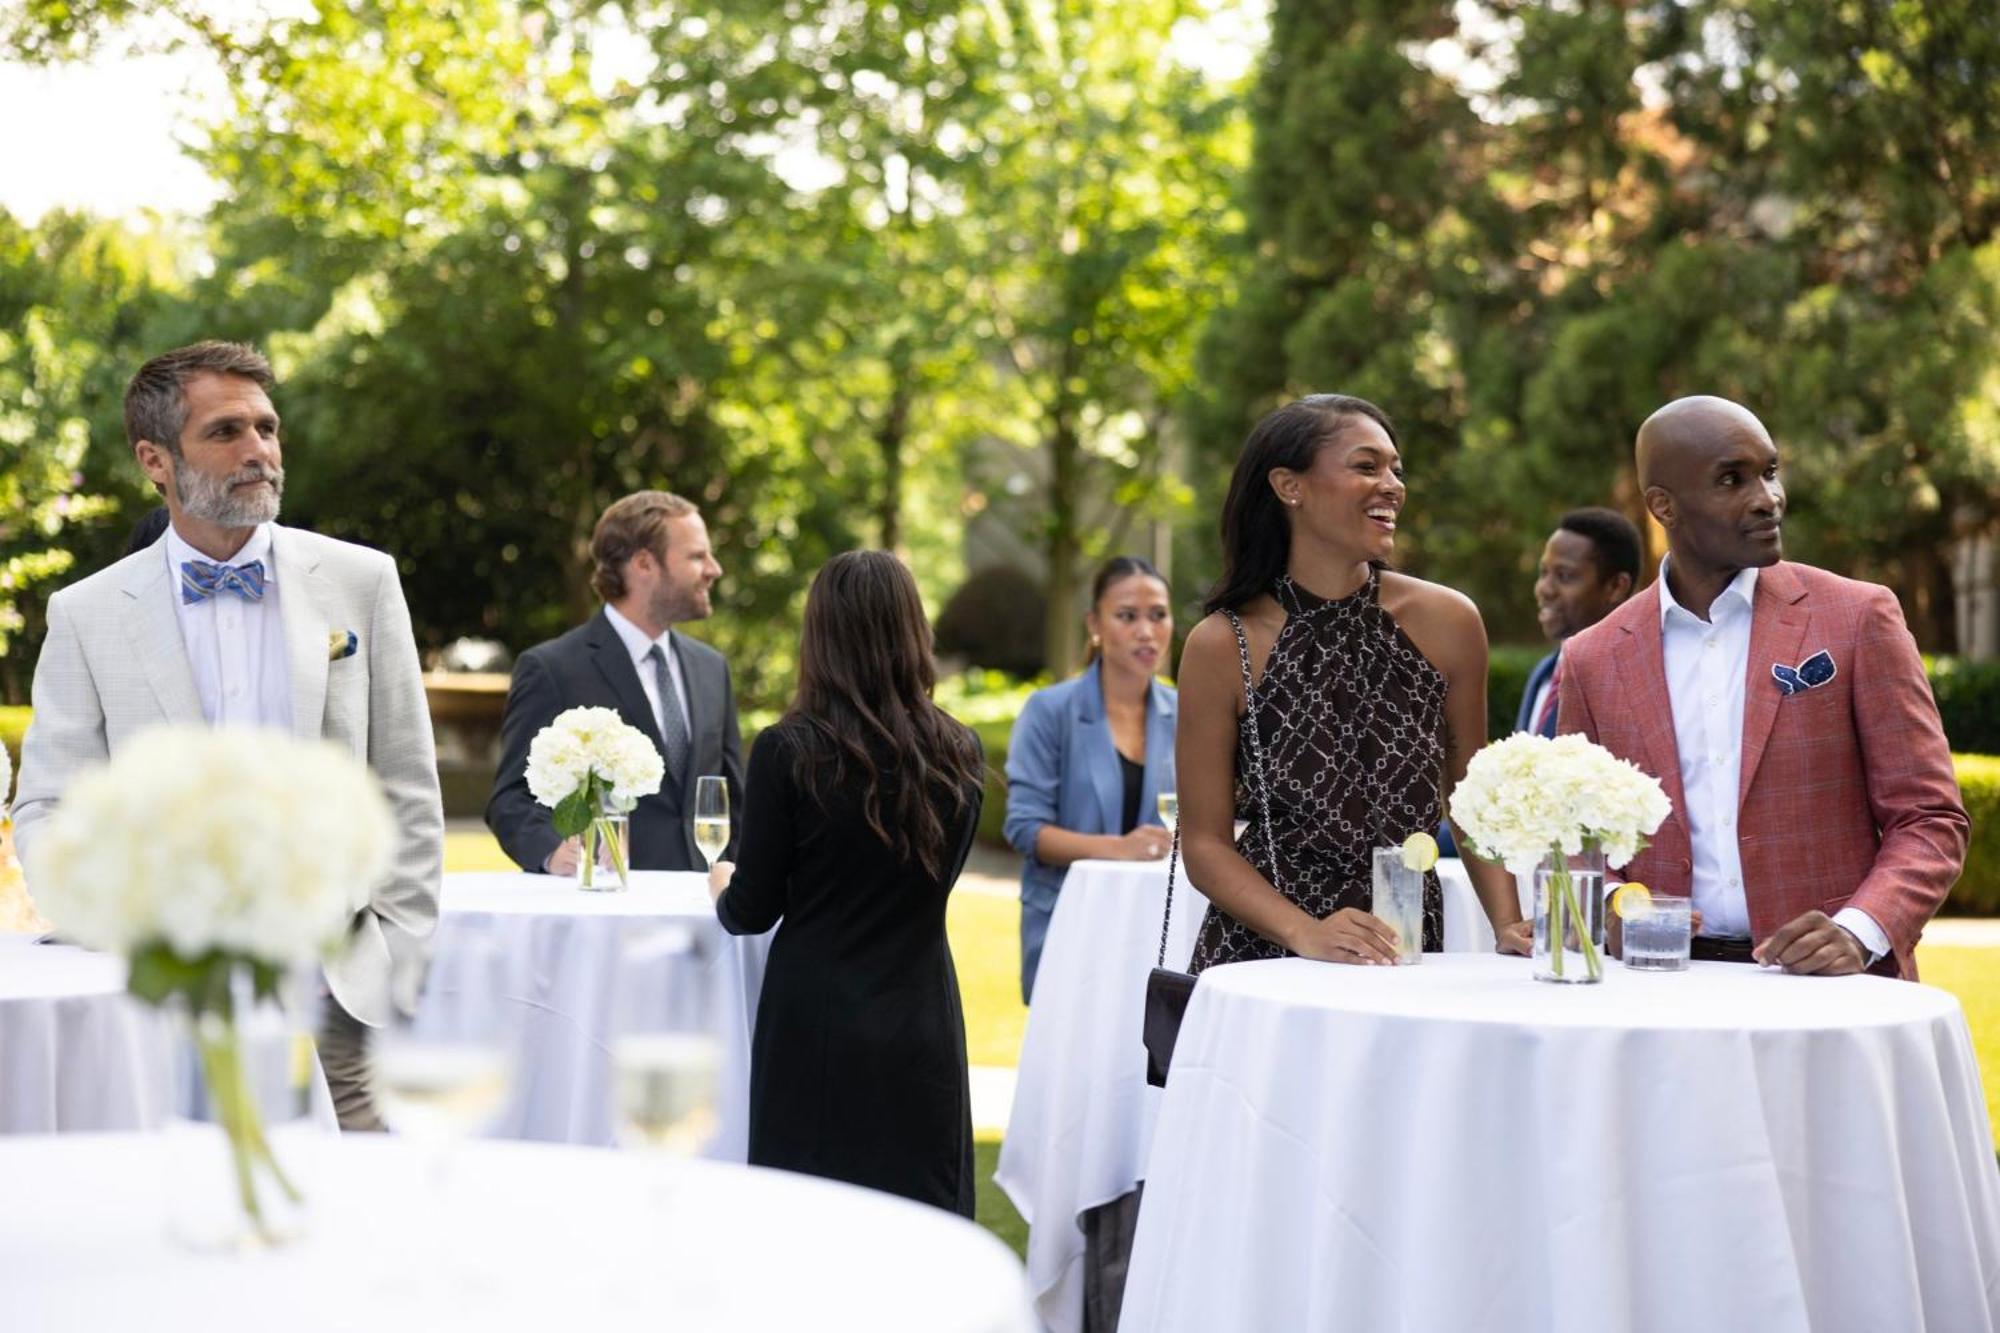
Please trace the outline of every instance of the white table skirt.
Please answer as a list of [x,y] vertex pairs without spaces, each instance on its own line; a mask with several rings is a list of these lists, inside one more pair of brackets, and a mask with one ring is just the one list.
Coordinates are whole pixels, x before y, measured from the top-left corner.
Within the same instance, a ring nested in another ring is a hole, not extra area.
[[[203,1100],[191,1052],[178,1040],[166,1015],[127,994],[125,960],[64,945],[36,944],[25,936],[0,936],[0,1135],[156,1129],[173,1116],[192,1114]],[[259,1012],[243,1019],[252,1076],[278,1089],[289,1081],[292,1030],[274,1014]],[[316,1059],[308,1087],[308,1113],[323,1129],[337,1127],[332,1104]]]
[[1533,982],[1526,959],[1444,956],[1410,969],[1337,968],[1294,960],[1220,967],[1205,975],[1187,1014],[1155,1137],[1122,1319],[1157,1333],[1271,1329],[1789,1331],[1992,1330],[2000,1317],[2000,1180],[1977,1067],[1958,1001],[1935,988],[1871,977],[1797,978],[1744,965],[1695,963],[1687,974],[1637,974],[1613,964],[1604,985],[1568,988]]
[[747,1155],[749,1051],[770,936],[730,937],[720,929],[701,874],[637,871],[627,892],[582,892],[566,878],[522,873],[459,873],[445,875],[436,948],[418,1015],[419,1030],[439,1034],[495,1018],[513,1028],[517,1063],[514,1084],[494,1137],[599,1145],[615,1143],[618,1111],[610,1049],[621,1026],[646,1010],[707,1007],[721,1046],[720,1129],[709,1155],[740,1163]]
[[315,1333],[320,1330],[474,1329],[489,1333],[613,1330],[866,1330],[887,1333],[1027,1333],[1033,1326],[1019,1264],[998,1240],[963,1219],[888,1195],[778,1171],[559,1146],[482,1142],[462,1146],[439,1162],[416,1144],[386,1136],[280,1138],[276,1151],[304,1188],[311,1212],[305,1237],[274,1252],[236,1258],[183,1252],[166,1239],[161,1140],[131,1135],[0,1140],[0,1173],[10,1205],[0,1210],[0,1327],[56,1333],[124,1329]]
[[[1085,860],[1070,866],[1047,934],[1021,1053],[1014,1099],[995,1179],[1030,1226],[1027,1266],[1039,1316],[1054,1333],[1077,1333],[1082,1324],[1084,1239],[1079,1220],[1083,1212],[1129,1193],[1143,1177],[1159,1096],[1147,1086],[1141,1034],[1145,980],[1158,958],[1167,863]],[[1445,948],[1492,950],[1494,936],[1460,862],[1447,859],[1438,867],[1445,892]],[[1208,902],[1177,874],[1167,965],[1185,969]]]

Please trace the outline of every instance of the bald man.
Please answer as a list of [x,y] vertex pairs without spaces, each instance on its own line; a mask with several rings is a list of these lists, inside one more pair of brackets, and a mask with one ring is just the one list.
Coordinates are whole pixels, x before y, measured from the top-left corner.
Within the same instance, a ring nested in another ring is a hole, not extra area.
[[1666,532],[1669,551],[1653,584],[1565,646],[1559,729],[1583,734],[1660,779],[1673,805],[1673,814],[1624,872],[1656,892],[1691,897],[1703,920],[1694,957],[1775,966],[1796,974],[1839,975],[1867,970],[1914,979],[1913,947],[1962,870],[1969,828],[1934,699],[1896,599],[1887,589],[1782,560],[1783,493],[1777,449],[1758,417],[1740,405],[1716,397],[1688,397],[1666,404],[1643,424],[1636,444],[1645,505]]

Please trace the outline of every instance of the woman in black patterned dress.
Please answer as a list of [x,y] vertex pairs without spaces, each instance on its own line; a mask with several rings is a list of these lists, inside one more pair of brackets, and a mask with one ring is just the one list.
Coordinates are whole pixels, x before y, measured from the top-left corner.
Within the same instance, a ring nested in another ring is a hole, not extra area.
[[[1223,516],[1224,573],[1187,643],[1181,665],[1178,759],[1182,851],[1190,879],[1211,902],[1195,950],[1193,971],[1220,963],[1294,955],[1345,963],[1393,963],[1396,943],[1389,927],[1371,914],[1371,852],[1437,826],[1450,790],[1485,737],[1487,640],[1477,607],[1457,591],[1385,569],[1406,493],[1399,449],[1388,417],[1369,402],[1340,395],[1313,395],[1273,412],[1252,431],[1237,462]],[[1530,942],[1512,880],[1503,869],[1468,857],[1466,864],[1503,952],[1527,954]],[[1424,894],[1424,950],[1442,947],[1442,893],[1433,871]],[[1240,841],[1231,836],[1237,818],[1250,824]],[[1261,741],[1263,772],[1256,770],[1254,740]]]

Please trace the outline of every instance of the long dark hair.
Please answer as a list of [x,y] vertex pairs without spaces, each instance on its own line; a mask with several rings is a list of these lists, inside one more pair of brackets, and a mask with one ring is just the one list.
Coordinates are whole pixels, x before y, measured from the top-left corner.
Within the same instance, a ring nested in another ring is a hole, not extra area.
[[914,860],[935,877],[945,870],[947,819],[963,812],[983,779],[977,744],[971,732],[936,706],[931,697],[936,678],[931,633],[913,577],[894,555],[880,550],[838,554],[823,566],[812,583],[804,612],[797,693],[785,719],[808,727],[817,742],[800,748],[796,770],[802,785],[824,809],[832,793],[848,785],[859,786],[867,826],[902,858]]
[[[1142,556],[1123,554],[1108,559],[1099,568],[1092,583],[1090,603],[1091,609],[1095,611],[1108,589],[1116,583],[1133,576],[1145,576],[1158,581],[1165,587],[1166,581],[1153,564]],[[1088,648],[1085,660],[1086,665],[1095,662],[1100,655],[1099,645],[1093,643]]]
[[1375,421],[1396,445],[1396,432],[1386,412],[1366,400],[1342,394],[1312,394],[1269,413],[1252,429],[1240,452],[1225,501],[1222,522],[1223,573],[1204,603],[1204,614],[1240,608],[1269,590],[1288,565],[1291,522],[1267,478],[1273,469],[1307,471],[1320,448],[1335,437],[1344,423],[1358,415]]

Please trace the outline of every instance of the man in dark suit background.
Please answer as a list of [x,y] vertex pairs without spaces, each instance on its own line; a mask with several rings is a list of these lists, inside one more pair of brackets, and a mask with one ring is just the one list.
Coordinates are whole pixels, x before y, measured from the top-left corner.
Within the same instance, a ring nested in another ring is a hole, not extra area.
[[1546,637],[1558,646],[1531,671],[1516,719],[1515,732],[1532,731],[1551,738],[1557,734],[1556,716],[1561,684],[1561,643],[1604,618],[1635,591],[1641,563],[1641,540],[1637,528],[1626,516],[1608,508],[1590,507],[1565,513],[1544,546],[1535,587],[1539,623]]
[[585,624],[522,654],[515,667],[502,724],[502,754],[485,820],[510,857],[524,869],[569,875],[581,853],[577,839],[562,840],[554,830],[551,811],[535,800],[526,783],[526,765],[532,739],[563,710],[581,706],[610,707],[648,736],[667,762],[660,792],[640,800],[630,817],[631,858],[634,868],[686,871],[705,867],[692,837],[695,779],[720,774],[729,788],[732,814],[740,820],[742,770],[738,721],[726,661],[712,647],[672,631],[674,625],[710,615],[710,588],[720,575],[702,518],[693,503],[664,491],[642,491],[615,501],[600,518],[592,536],[593,584],[606,606]]

